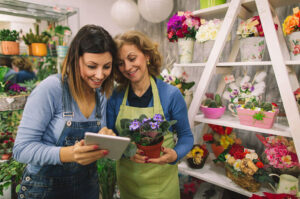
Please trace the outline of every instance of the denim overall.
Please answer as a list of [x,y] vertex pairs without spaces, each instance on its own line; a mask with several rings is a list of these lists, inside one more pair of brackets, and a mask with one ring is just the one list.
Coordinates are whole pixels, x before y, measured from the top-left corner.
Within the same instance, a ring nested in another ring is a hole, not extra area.
[[[20,199],[29,198],[44,199],[42,198],[53,199],[99,199],[99,188],[98,175],[95,162],[85,166],[73,162],[71,163],[64,163],[61,165],[44,165],[37,174],[30,174],[25,168],[18,197]],[[99,90],[96,93],[96,117],[99,121],[77,122],[72,121],[74,114],[72,110],[72,100],[68,86],[67,81],[64,81],[63,88],[63,118],[66,122],[60,137],[55,146],[72,146],[77,141],[84,139],[85,132],[92,132],[97,133],[101,128],[100,117],[101,119],[101,110],[103,103],[104,96],[100,96]]]

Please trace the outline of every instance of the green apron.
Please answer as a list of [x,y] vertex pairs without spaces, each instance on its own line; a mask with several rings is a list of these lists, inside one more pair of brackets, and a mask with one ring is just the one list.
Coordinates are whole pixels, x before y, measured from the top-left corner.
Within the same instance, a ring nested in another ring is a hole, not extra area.
[[[128,159],[122,158],[117,163],[117,178],[119,189],[120,189],[121,199],[180,199],[180,194],[178,176],[178,166],[169,164],[161,165],[148,163],[144,164],[136,163]],[[140,114],[144,114],[148,117],[152,117],[156,114],[160,114],[164,116],[163,110],[161,105],[157,87],[152,77],[150,78],[153,96],[153,100],[154,107],[141,108],[128,106],[126,105],[128,94],[128,86],[126,90],[115,125],[118,132],[121,132],[120,124],[120,120],[124,118],[131,119],[139,118]],[[163,137],[164,139],[163,146],[167,148],[174,148],[175,144],[171,132]]]

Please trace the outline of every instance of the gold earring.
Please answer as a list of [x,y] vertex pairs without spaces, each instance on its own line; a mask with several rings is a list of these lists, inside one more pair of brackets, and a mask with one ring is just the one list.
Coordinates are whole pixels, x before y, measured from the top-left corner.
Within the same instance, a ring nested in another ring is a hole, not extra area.
[[147,61],[147,65],[150,65],[150,61],[148,59]]

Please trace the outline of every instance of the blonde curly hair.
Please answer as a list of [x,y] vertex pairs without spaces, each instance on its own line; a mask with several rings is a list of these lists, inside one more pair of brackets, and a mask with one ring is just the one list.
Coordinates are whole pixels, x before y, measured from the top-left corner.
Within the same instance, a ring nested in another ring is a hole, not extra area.
[[[145,55],[149,56],[149,60],[150,64],[148,63],[147,65],[149,73],[149,75],[153,76],[157,76],[160,74],[160,70],[162,65],[162,57],[159,51],[158,50],[158,44],[153,42],[150,38],[143,33],[142,33],[138,31],[128,31],[124,33],[116,36],[114,39],[116,43],[118,50],[120,50],[124,44],[134,45]],[[119,85],[118,86],[119,89],[125,89],[129,83],[129,80],[120,72],[119,67],[116,67],[116,69],[114,72],[114,77],[116,81]]]

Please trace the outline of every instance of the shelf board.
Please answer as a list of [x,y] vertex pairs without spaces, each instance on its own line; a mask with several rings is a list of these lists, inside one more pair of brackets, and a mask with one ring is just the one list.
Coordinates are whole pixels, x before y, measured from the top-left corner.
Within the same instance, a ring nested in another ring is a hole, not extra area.
[[21,1],[9,0],[0,0],[0,13],[10,15],[24,17],[37,19],[51,21],[55,21],[55,22],[63,20],[77,13],[77,9],[69,7],[66,8],[64,7],[55,6],[55,7],[26,2]]
[[[271,66],[272,64],[272,62],[270,61],[261,61],[257,62],[223,62],[217,63],[216,67],[220,67],[237,66]],[[184,63],[182,64],[176,63],[175,62],[174,67],[205,67],[206,63]],[[299,65],[300,67],[300,61],[289,61],[291,60],[284,62],[289,66],[295,66]]]
[[[185,161],[181,162],[178,166],[179,170],[180,173],[192,176],[194,177],[205,181],[235,192],[239,193],[248,197],[251,197],[253,193],[252,193],[247,191],[243,189],[226,176],[224,167],[217,166],[213,161],[214,155],[210,154],[205,163],[204,167],[201,169],[193,169],[189,167]],[[272,192],[271,190],[265,187],[261,187],[259,192],[254,193],[255,194],[259,195],[263,195],[263,192]]]
[[219,119],[213,119],[205,118],[203,114],[196,115],[195,120],[195,122],[200,122],[205,123],[218,125],[231,127],[234,128],[239,129],[256,132],[268,134],[278,135],[288,137],[292,137],[291,134],[289,127],[281,124],[275,123],[274,122],[273,128],[269,129],[260,128],[256,127],[248,126],[240,124],[239,119],[236,117],[232,116],[228,113],[226,113]]
[[[226,3],[224,4],[218,5],[216,6],[198,10],[194,11],[193,10],[193,15],[197,16],[201,18],[209,19],[216,18],[224,18],[225,15],[228,9],[230,3]],[[290,5],[295,4],[299,4],[299,0],[269,0],[270,4],[275,8]],[[257,11],[255,0],[244,0],[242,3],[242,5],[246,10],[250,12],[254,12]]]
[[24,55],[6,55],[0,54],[0,59],[1,57],[6,58],[21,57],[36,58],[47,58],[45,57],[50,58],[55,58],[56,59],[60,57],[54,56],[38,56]]

